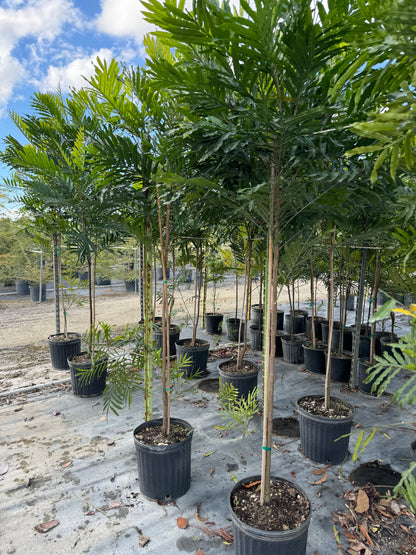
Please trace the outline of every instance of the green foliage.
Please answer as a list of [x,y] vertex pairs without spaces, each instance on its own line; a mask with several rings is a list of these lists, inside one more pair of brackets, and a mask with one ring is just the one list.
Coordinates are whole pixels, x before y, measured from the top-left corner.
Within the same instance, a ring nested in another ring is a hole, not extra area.
[[416,468],[416,462],[413,462],[406,471],[402,473],[400,482],[396,486],[393,491],[393,494],[396,496],[403,495],[410,507],[413,512],[416,513],[416,480],[413,473]]
[[218,425],[214,428],[229,430],[239,428],[244,436],[247,434],[249,424],[252,419],[258,412],[258,402],[257,398],[259,393],[257,386],[248,394],[247,398],[239,396],[238,390],[231,384],[225,383],[223,385],[220,378],[219,383],[218,399],[220,406],[219,412],[221,416],[228,421],[223,425]]

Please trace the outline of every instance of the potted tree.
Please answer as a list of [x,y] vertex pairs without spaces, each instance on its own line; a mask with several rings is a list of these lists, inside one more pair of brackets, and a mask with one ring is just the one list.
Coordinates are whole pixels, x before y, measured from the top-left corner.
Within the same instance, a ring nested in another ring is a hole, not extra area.
[[216,298],[217,288],[217,284],[224,280],[224,273],[226,268],[223,261],[222,256],[210,251],[205,258],[205,267],[207,271],[206,279],[203,284],[212,283],[212,312],[205,312],[205,328],[208,333],[214,334],[218,334],[222,332],[222,324],[224,315],[217,310]]
[[61,370],[69,370],[68,358],[81,353],[81,333],[68,332],[68,313],[73,306],[81,306],[87,302],[86,298],[76,294],[75,289],[79,279],[70,274],[62,274],[67,284],[65,287],[62,278],[60,284],[61,305],[64,325],[63,333],[52,334],[48,337],[48,341],[51,359],[52,367]]
[[[314,461],[322,463],[340,464],[346,457],[348,450],[349,438],[354,412],[352,405],[330,395],[331,369],[331,361],[328,355],[326,365],[325,388],[325,396],[315,395],[308,395],[301,398],[297,401],[300,428],[301,448],[304,455]],[[329,251],[329,273],[330,277],[329,306],[329,323],[328,352],[331,353],[332,335],[334,316],[334,247],[336,232],[334,227],[331,233]]]

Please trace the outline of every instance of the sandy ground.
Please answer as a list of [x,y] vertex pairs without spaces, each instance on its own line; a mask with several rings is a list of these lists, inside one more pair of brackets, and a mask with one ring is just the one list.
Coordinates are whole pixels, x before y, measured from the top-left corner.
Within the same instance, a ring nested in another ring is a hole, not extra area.
[[[0,392],[46,383],[67,378],[68,372],[53,369],[51,365],[47,337],[56,332],[55,323],[55,306],[52,291],[48,291],[48,299],[42,303],[34,303],[27,297],[19,297],[12,295],[0,295]],[[139,295],[127,294],[122,287],[110,287],[99,288],[96,300],[96,320],[113,324],[118,330],[127,325],[137,325],[140,318]],[[230,315],[234,313],[235,299],[235,287],[231,282],[217,288],[217,311]],[[187,310],[191,311],[194,292],[192,284],[181,286],[181,290],[176,294],[175,307],[177,311],[174,321],[179,322],[186,317]],[[72,307],[68,316],[68,331],[85,332],[89,324],[88,305]],[[299,295],[301,301],[309,298],[309,284],[300,287]],[[207,303],[207,311],[212,311],[212,288],[208,286]],[[279,305],[288,302],[287,294],[283,290],[279,299]],[[252,303],[258,303],[258,291],[254,283]],[[322,286],[319,291],[319,298],[325,298],[325,291]],[[240,284],[239,293],[240,304],[243,297],[243,288]],[[160,313],[160,305],[156,306],[156,314]]]

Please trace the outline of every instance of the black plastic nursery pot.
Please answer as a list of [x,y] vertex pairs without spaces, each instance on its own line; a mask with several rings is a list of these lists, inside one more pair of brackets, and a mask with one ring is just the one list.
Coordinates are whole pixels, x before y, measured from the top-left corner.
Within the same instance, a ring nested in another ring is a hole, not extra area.
[[223,314],[217,313],[205,313],[205,330],[209,333],[214,334],[218,334],[222,333]]
[[385,354],[393,355],[393,348],[392,344],[397,343],[399,337],[395,334],[393,334],[393,338],[389,332],[389,334],[381,335],[379,341],[380,341],[380,345],[381,357]]
[[[42,284],[41,288],[41,292],[40,290],[40,286],[38,285],[29,285],[30,297],[31,301],[34,302],[42,302],[46,301],[46,284]],[[41,294],[41,298],[39,298],[40,292]]]
[[277,329],[276,333],[276,337],[275,342],[276,340],[275,351],[275,357],[283,357],[282,337],[283,337],[287,336],[285,332]]
[[138,287],[135,286],[138,285],[138,281],[137,279],[135,280],[129,280],[125,281],[125,288],[126,292],[130,293],[134,293]]
[[249,395],[254,389],[257,385],[257,382],[259,369],[255,368],[252,372],[240,374],[232,373],[222,369],[227,365],[228,361],[224,361],[218,365],[219,370],[219,374],[221,381],[221,385],[229,384],[233,385],[238,391],[239,398],[243,398],[247,399]]
[[63,333],[51,335],[48,337],[48,341],[52,367],[58,370],[69,370],[68,360],[71,356],[79,354],[81,351],[81,334],[73,332],[67,332],[68,339],[65,339],[65,334]]
[[186,356],[190,363],[182,368],[183,372],[188,377],[198,379],[205,376],[207,373],[207,367],[208,355],[210,344],[207,340],[196,339],[196,346],[189,346],[191,339],[188,338],[184,339],[179,339],[176,343],[176,355],[178,364]]
[[303,341],[296,339],[291,339],[289,335],[281,337],[282,350],[284,362],[295,364],[299,364],[304,362],[304,358]]
[[[331,353],[330,360],[330,377],[331,381],[338,382],[349,382],[350,378],[351,370],[351,357],[344,354],[343,355],[339,355],[335,353]],[[325,360],[327,360],[328,354],[326,350],[325,355]]]
[[373,383],[377,380],[378,374],[376,378],[367,383],[364,383],[368,376],[369,369],[371,369],[373,365],[366,359],[363,359],[358,361],[357,385],[359,390],[364,393],[376,396],[378,387],[373,393],[372,388]]
[[276,313],[276,329],[279,330],[283,331],[284,329],[284,311],[282,310],[277,310]]
[[251,306],[251,319],[252,325],[260,329],[262,328],[263,324],[263,315],[264,313],[262,305],[258,304],[255,304]]
[[[302,397],[297,401],[298,417],[300,429],[301,450],[304,456],[316,462],[324,464],[329,463],[334,465],[342,463],[346,458],[348,454],[349,436],[353,422],[354,410],[352,406],[344,401],[341,402],[351,408],[351,415],[338,418],[331,418],[312,414],[303,409],[299,404],[307,397]],[[320,398],[323,396],[306,396],[309,398]]]
[[[293,483],[282,478],[272,476],[270,480],[283,482],[287,484],[308,500],[309,504],[309,514],[306,520],[297,528],[289,530],[279,531],[270,531],[262,530],[246,524],[237,517],[233,509],[235,492],[246,484],[258,482],[261,478],[258,474],[239,481],[232,490],[229,499],[229,504],[232,523],[233,527],[234,545],[236,555],[304,555],[306,552],[308,531],[311,519],[310,502],[303,490]],[[286,508],[282,507],[282,511]]]
[[82,397],[88,397],[97,396],[103,393],[106,383],[108,357],[104,357],[95,363],[95,373],[87,380],[83,374],[78,371],[83,370],[91,369],[93,363],[89,362],[75,362],[73,359],[79,355],[86,354],[82,352],[68,358],[68,363],[70,371],[72,390],[75,395]]
[[257,324],[255,325],[251,325],[250,328],[250,348],[256,351],[261,351],[263,347],[263,331]]
[[16,293],[18,296],[29,295],[30,293],[29,286],[29,282],[26,280],[17,280],[16,278],[15,282],[16,288]]
[[[176,353],[176,343],[179,339],[180,335],[180,327],[176,325],[170,325],[169,332],[169,356],[174,356]],[[154,325],[152,331],[153,340],[156,344],[156,349],[158,350],[162,349],[163,343],[163,331],[161,325]]]
[[324,374],[326,369],[325,366],[325,347],[317,345],[316,348],[312,347],[312,343],[303,343],[304,357],[304,361],[305,369],[311,372],[316,373]]
[[[348,351],[352,351],[352,334],[353,330],[350,328],[344,328],[343,333],[343,350]],[[335,351],[338,347],[340,342],[340,338],[341,332],[340,328],[334,326],[332,334],[332,347]]]
[[174,500],[182,496],[189,490],[191,481],[191,446],[193,430],[189,423],[181,419],[171,418],[170,423],[171,427],[177,425],[183,426],[189,430],[187,437],[181,442],[168,445],[148,445],[136,438],[136,434],[149,427],[162,425],[162,418],[144,422],[134,430],[134,440],[138,470],[139,486],[143,495],[152,500],[165,501]]
[[[304,333],[306,329],[306,317],[304,313],[300,314],[284,314],[284,330],[288,333],[292,332],[295,334]],[[291,328],[293,324],[293,331]]]
[[370,356],[370,346],[371,340],[369,336],[364,335],[360,335],[359,338],[359,342],[358,357],[361,358],[365,358]]
[[[327,319],[319,317],[314,317],[315,338],[319,341],[323,340],[322,339],[322,323],[327,323]],[[310,338],[312,338],[312,318],[313,317],[309,316],[306,319],[306,335]]]
[[240,318],[227,318],[228,339],[231,341],[238,342],[242,342],[244,338],[244,330],[245,322],[242,322],[241,327],[241,333],[240,330]]

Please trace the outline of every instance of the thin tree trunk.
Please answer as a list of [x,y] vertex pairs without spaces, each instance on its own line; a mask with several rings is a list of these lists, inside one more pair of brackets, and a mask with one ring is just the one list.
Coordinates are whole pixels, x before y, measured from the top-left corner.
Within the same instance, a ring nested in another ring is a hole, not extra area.
[[[60,259],[60,237],[58,234],[54,234],[53,239],[53,251],[54,255],[53,260],[54,280],[55,302],[56,330],[56,334],[60,334],[60,294],[62,291],[62,299],[63,297],[63,288],[61,268]],[[67,329],[65,319],[65,308],[64,310],[64,337],[67,338]]]
[[329,410],[330,400],[330,391],[331,359],[332,337],[334,318],[334,252],[335,232],[336,234],[335,227],[330,237],[329,252],[330,287],[329,294],[329,318],[328,341],[328,351],[325,381],[325,410]]
[[144,366],[144,392],[145,414],[145,421],[152,419],[153,399],[153,375],[152,330],[153,315],[152,294],[152,232],[149,222],[144,222],[143,261],[143,267],[144,273],[143,277],[144,285],[143,296],[144,328],[145,357]]
[[311,256],[310,263],[310,282],[311,304],[311,324],[312,344],[312,348],[316,349],[315,321],[315,311],[314,288],[314,281],[313,264],[313,260]]
[[163,414],[162,433],[167,437],[170,432],[170,392],[169,335],[170,320],[169,309],[169,303],[167,285],[167,269],[169,246],[170,203],[166,205],[166,210],[165,223],[163,226],[162,217],[162,211],[158,187],[156,187],[158,211],[159,234],[161,249],[162,274],[163,278],[162,285],[162,388]]
[[[380,252],[378,249],[376,253],[375,269],[373,289],[372,315],[374,315],[377,310],[377,296],[379,284],[380,276]],[[374,363],[375,346],[375,342],[376,322],[371,323],[370,346],[370,364]],[[393,341],[393,336],[391,337],[392,341]]]
[[206,265],[204,265],[203,270],[203,278],[202,299],[202,309],[201,324],[202,328],[205,328],[205,315],[206,311],[207,291],[207,269]]
[[270,483],[273,413],[274,383],[274,375],[277,314],[276,310],[277,300],[278,258],[279,253],[278,246],[280,203],[280,192],[276,180],[276,165],[272,163],[271,173],[272,183],[270,203],[270,222],[268,248],[268,267],[266,321],[265,333],[266,335],[264,381],[263,441],[262,452],[261,486],[260,499],[261,505],[266,505],[270,503]]

